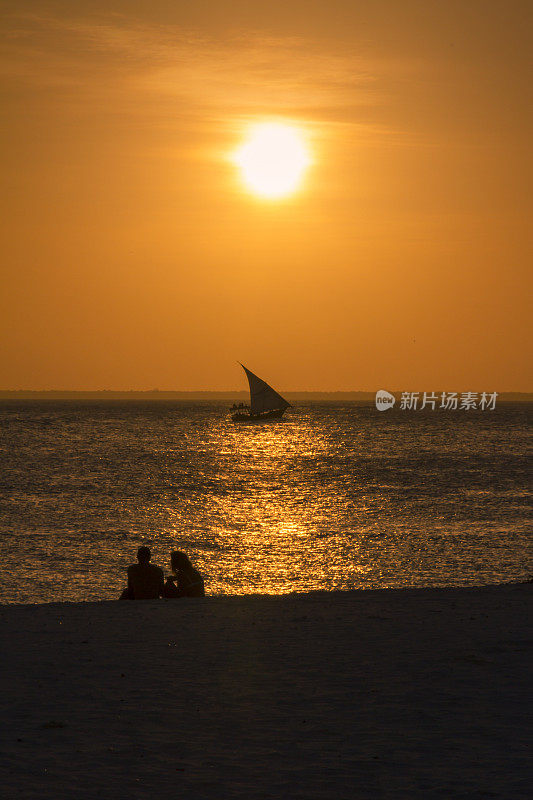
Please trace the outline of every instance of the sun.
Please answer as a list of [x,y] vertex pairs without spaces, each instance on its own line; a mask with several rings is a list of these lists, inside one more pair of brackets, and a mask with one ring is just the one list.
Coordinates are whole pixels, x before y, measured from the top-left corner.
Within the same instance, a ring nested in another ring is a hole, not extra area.
[[305,172],[311,161],[307,146],[302,131],[290,125],[279,123],[259,123],[250,128],[247,139],[232,156],[232,160],[241,170],[243,180],[247,187],[255,194],[265,198],[276,199],[294,193],[299,187],[303,179]]

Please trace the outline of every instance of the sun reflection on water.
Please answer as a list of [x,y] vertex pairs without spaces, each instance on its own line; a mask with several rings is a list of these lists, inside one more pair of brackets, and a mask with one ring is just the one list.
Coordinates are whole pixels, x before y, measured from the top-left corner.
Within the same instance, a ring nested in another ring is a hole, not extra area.
[[[332,493],[331,481],[325,470],[321,478],[321,462],[331,460],[332,438],[313,426],[308,416],[301,419],[277,424],[244,426],[222,425],[207,435],[220,444],[218,449],[217,490],[210,493],[204,513],[213,521],[209,530],[210,548],[201,554],[205,569],[210,573],[210,590],[215,593],[245,594],[255,592],[276,594],[290,591],[303,583],[307,589],[341,588],[361,580],[370,567],[353,559],[358,550],[357,537],[339,533],[337,527],[344,514],[353,515],[351,504],[345,503],[344,513]],[[184,508],[176,511],[175,532],[184,524],[188,514]],[[190,546],[197,535],[178,535],[178,544]],[[332,508],[335,504],[336,519],[332,530]],[[364,499],[358,501],[362,511],[367,509]],[[338,440],[332,447],[339,448]]]

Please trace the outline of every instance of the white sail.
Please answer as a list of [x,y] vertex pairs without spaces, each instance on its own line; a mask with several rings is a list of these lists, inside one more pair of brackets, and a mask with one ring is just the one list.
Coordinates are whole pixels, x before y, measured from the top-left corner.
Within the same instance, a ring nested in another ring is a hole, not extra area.
[[250,390],[250,408],[252,413],[258,413],[289,408],[291,404],[286,400],[264,381],[257,376],[241,364],[248,378]]

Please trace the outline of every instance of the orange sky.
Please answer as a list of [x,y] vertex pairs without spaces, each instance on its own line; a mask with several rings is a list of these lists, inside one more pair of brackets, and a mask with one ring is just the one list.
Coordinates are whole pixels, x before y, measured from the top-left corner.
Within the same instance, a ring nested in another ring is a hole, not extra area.
[[[1,128],[3,177],[0,389],[245,389],[238,359],[282,390],[532,390],[528,285],[531,272],[531,70],[529,33],[533,19],[529,2],[397,2],[234,1],[44,2],[6,2],[1,56],[4,120]],[[310,139],[313,161],[300,192],[277,202],[251,196],[228,158],[251,121],[282,119],[302,128]]]

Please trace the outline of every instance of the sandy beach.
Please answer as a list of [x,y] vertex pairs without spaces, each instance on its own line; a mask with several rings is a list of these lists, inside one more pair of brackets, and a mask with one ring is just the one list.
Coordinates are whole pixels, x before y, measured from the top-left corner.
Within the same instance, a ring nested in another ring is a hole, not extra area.
[[392,590],[274,596],[214,597],[192,600],[2,606],[2,786],[6,798],[139,798],[173,797],[216,798],[530,798],[531,793],[528,734],[531,651],[530,613],[533,584],[481,588]]

